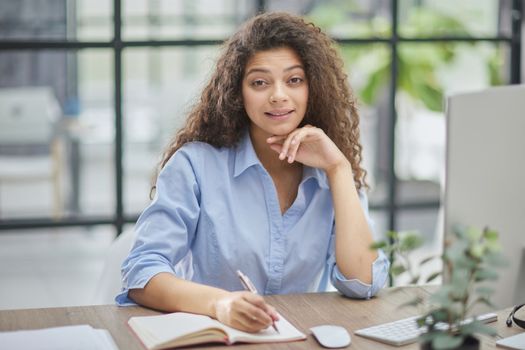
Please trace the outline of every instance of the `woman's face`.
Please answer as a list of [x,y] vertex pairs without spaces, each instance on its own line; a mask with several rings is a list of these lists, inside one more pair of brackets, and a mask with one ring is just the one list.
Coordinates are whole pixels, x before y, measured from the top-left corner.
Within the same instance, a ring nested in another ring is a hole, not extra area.
[[286,135],[297,128],[303,119],[306,111],[308,98],[308,83],[303,64],[295,51],[286,47],[257,52],[249,59],[246,66],[242,84],[242,93],[245,110],[251,121],[250,129],[251,137],[261,141],[272,135]]

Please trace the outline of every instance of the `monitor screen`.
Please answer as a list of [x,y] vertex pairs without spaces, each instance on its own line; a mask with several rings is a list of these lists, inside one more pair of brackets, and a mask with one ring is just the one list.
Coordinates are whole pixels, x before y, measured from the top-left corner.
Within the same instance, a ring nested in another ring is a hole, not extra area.
[[525,84],[492,88],[478,92],[454,95],[447,98],[446,112],[447,122],[447,146],[445,188],[443,202],[445,240],[451,232],[451,228],[457,224],[482,228],[487,226],[499,232],[503,253],[509,264],[501,270],[499,279],[494,285],[496,291],[492,299],[496,307],[501,308],[525,302]]

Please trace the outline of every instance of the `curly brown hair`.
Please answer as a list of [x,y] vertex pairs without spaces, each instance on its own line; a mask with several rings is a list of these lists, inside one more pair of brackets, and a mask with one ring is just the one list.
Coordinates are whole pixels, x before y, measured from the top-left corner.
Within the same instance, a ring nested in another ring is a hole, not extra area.
[[279,47],[289,47],[296,51],[303,63],[309,86],[309,97],[306,113],[301,125],[309,124],[322,129],[338,147],[351,163],[355,184],[358,189],[366,185],[365,179],[366,171],[361,167],[362,149],[359,139],[359,118],[354,97],[350,89],[343,67],[343,62],[335,48],[334,42],[312,23],[307,23],[303,18],[282,12],[271,12],[258,15],[249,20],[223,45],[221,54],[216,64],[216,68],[204,89],[200,98],[189,113],[185,126],[176,134],[164,152],[159,166],[160,170],[175,152],[186,143],[194,141],[202,141],[217,147],[230,147],[237,144],[250,122],[243,105],[241,88],[247,62],[255,53]]

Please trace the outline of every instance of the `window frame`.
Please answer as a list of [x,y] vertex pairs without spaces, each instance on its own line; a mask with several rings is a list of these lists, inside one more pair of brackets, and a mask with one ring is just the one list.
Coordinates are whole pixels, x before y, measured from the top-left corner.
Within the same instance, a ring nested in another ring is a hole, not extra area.
[[[114,57],[113,77],[115,141],[114,157],[115,209],[113,215],[103,216],[89,216],[67,217],[59,219],[45,218],[0,219],[0,233],[10,230],[50,227],[113,225],[118,235],[122,231],[125,224],[134,223],[138,217],[138,213],[134,215],[126,215],[124,210],[123,193],[124,174],[123,169],[123,156],[124,152],[122,102],[123,85],[122,66],[122,53],[126,48],[135,47],[151,48],[158,47],[184,47],[220,45],[222,41],[213,39],[177,40],[123,40],[121,35],[122,27],[122,0],[113,0],[113,39],[109,41],[32,40],[20,40],[0,39],[0,52],[19,50],[66,50],[75,51],[87,49],[111,49]],[[395,106],[395,99],[397,91],[398,61],[398,46],[402,43],[473,42],[485,42],[502,43],[510,47],[510,84],[521,84],[521,60],[522,40],[521,29],[524,21],[523,4],[522,0],[512,0],[511,21],[511,36],[502,35],[485,37],[466,37],[450,36],[409,38],[400,36],[398,32],[398,0],[390,0],[392,29],[390,37],[382,38],[333,38],[337,43],[353,45],[381,43],[388,45],[391,55],[388,108],[389,108],[388,170],[387,179],[387,200],[383,203],[370,203],[370,210],[386,212],[388,217],[387,224],[389,230],[397,230],[397,213],[401,210],[428,209],[438,209],[440,205],[439,199],[432,201],[417,201],[406,203],[398,203],[398,180],[395,173],[395,127],[397,118]],[[267,0],[255,0],[254,13],[263,12],[267,9]]]

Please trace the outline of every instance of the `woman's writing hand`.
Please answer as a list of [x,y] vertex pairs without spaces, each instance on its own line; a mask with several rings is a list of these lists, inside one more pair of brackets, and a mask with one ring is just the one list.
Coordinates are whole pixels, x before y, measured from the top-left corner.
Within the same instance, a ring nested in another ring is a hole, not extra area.
[[266,139],[272,149],[278,153],[281,160],[286,160],[290,163],[297,161],[305,165],[322,169],[328,171],[344,163],[347,159],[344,155],[330,138],[326,135],[322,129],[309,125],[293,130],[289,135],[276,135]]
[[216,301],[215,308],[216,318],[221,322],[227,325],[240,330],[250,332],[258,332],[272,325],[272,322],[278,320],[278,315],[274,308],[266,303],[262,296],[249,292],[243,291],[238,292],[232,292],[221,298]]

